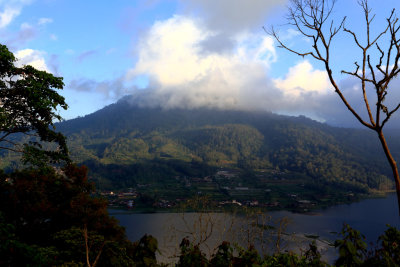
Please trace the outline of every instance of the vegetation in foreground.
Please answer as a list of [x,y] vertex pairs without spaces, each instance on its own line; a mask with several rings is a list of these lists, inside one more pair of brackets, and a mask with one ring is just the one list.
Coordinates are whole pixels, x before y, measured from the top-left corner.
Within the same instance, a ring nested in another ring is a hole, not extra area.
[[[183,239],[180,245],[181,253],[176,266],[277,266],[331,266],[331,265],[321,259],[321,255],[318,250],[314,242],[309,245],[309,248],[299,255],[292,252],[275,253],[271,255],[260,255],[258,251],[251,245],[246,249],[231,245],[229,242],[224,242],[219,246],[211,257],[207,259],[204,253],[200,250],[198,245],[192,243],[187,239]],[[378,243],[376,247],[368,251],[364,238],[359,232],[344,224],[342,232],[342,239],[337,240],[334,245],[339,250],[339,255],[332,266],[398,266],[400,265],[400,250],[398,244],[400,236],[400,232],[396,229],[389,226],[385,233],[379,237]]]
[[[105,201],[93,196],[94,188],[87,180],[87,168],[70,165],[57,172],[54,168],[29,169],[10,174],[0,173],[0,266],[149,266],[162,266],[166,264],[158,262],[156,257],[158,249],[157,240],[148,234],[136,242],[127,241],[124,230],[117,221],[108,215]],[[270,254],[262,254],[251,244],[245,248],[223,241],[208,258],[201,248],[200,243],[196,243],[190,236],[180,242],[180,252],[176,257],[176,266],[330,266],[323,261],[315,243],[311,243],[308,249],[300,253],[286,251],[272,250]],[[400,231],[390,226],[379,239],[377,245],[368,249],[364,238],[359,232],[345,225],[342,231],[342,237],[333,244],[340,253],[333,266],[400,266]]]

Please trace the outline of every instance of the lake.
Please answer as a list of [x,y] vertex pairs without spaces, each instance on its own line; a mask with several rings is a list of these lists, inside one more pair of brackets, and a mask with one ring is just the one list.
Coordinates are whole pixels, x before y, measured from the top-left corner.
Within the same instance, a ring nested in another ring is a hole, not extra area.
[[[385,229],[387,223],[400,229],[400,222],[397,205],[396,194],[388,194],[386,198],[367,199],[356,203],[335,206],[322,210],[318,210],[308,214],[301,214],[284,211],[276,211],[268,213],[240,215],[219,213],[160,213],[144,214],[126,213],[116,210],[109,210],[111,214],[119,220],[121,225],[125,227],[128,238],[132,241],[138,240],[145,234],[150,234],[157,238],[161,252],[160,260],[164,262],[174,262],[173,255],[178,254],[178,246],[182,238],[187,236],[196,243],[201,243],[204,251],[209,255],[213,253],[213,249],[224,240],[238,243],[244,246],[249,243],[257,243],[257,247],[267,253],[278,249],[282,251],[286,249],[299,251],[317,237],[317,245],[322,251],[323,256],[329,261],[333,258],[336,252],[329,244],[338,238],[338,234],[341,230],[343,223],[346,223],[366,236],[367,242],[375,242]],[[280,228],[281,234],[276,234]]]

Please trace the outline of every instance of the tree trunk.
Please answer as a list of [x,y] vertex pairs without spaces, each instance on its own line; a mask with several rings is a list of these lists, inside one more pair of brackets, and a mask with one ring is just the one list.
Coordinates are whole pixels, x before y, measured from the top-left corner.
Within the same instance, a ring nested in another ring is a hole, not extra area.
[[393,177],[395,181],[397,197],[398,203],[399,215],[400,217],[400,179],[397,164],[390,152],[385,138],[383,134],[382,129],[379,129],[377,132],[382,146],[386,156],[392,169],[393,175]]

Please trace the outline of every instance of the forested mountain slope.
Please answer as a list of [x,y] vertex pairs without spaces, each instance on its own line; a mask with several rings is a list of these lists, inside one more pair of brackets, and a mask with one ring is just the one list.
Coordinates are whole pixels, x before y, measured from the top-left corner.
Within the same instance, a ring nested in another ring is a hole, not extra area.
[[[57,124],[57,130],[67,135],[72,158],[78,162],[87,164],[91,169],[93,178],[106,188],[133,186],[138,183],[168,179],[178,175],[197,176],[207,175],[219,167],[248,170],[277,170],[294,172],[320,183],[351,185],[364,189],[382,189],[392,185],[390,181],[390,170],[379,145],[378,140],[374,134],[365,130],[338,128],[314,121],[302,116],[292,117],[263,112],[230,111],[210,109],[185,110],[181,109],[164,110],[159,108],[146,108],[130,103],[129,98],[125,98],[92,114]],[[390,134],[389,141],[395,156],[399,157],[400,148],[399,135],[394,131]]]

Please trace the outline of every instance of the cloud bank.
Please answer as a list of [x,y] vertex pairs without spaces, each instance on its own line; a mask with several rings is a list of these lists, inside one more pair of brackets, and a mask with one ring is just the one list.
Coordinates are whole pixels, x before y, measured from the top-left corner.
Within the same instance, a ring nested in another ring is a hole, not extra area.
[[[270,70],[278,59],[274,41],[270,36],[243,32],[231,35],[232,46],[228,52],[210,51],[204,54],[204,43],[216,34],[204,21],[185,16],[175,16],[167,20],[156,22],[146,34],[142,36],[137,48],[137,55],[138,59],[134,67],[127,72],[126,79],[132,80],[140,76],[146,76],[150,82],[147,89],[133,91],[134,101],[140,105],[167,108],[196,108],[205,107],[225,109],[248,110],[265,110],[283,114],[294,115],[303,114],[318,120],[341,126],[358,126],[357,121],[346,108],[334,91],[324,70],[317,69],[307,60],[296,61],[284,76],[277,78],[269,77]],[[367,119],[361,91],[358,81],[342,75],[340,85],[343,92],[349,101],[363,118]],[[394,106],[393,100],[400,95],[393,89],[392,96],[387,104]],[[400,85],[397,79],[392,87]],[[374,103],[374,97],[372,93],[370,103]]]
[[141,100],[150,105],[160,105],[166,108],[183,107],[187,108],[208,107],[239,109],[248,109],[255,106],[259,108],[266,106],[267,102],[281,93],[277,90],[270,91],[268,96],[265,86],[272,83],[266,76],[266,71],[272,62],[276,61],[276,54],[271,37],[267,36],[259,38],[249,34],[236,37],[234,50],[230,54],[212,53],[204,54],[201,46],[202,42],[214,33],[199,22],[183,16],[175,16],[169,20],[155,23],[148,33],[141,40],[138,47],[138,60],[134,68],[128,71],[127,79],[132,79],[141,75],[146,75],[149,79],[149,88],[141,93],[147,99]]
[[[70,82],[69,87],[79,92],[95,92],[103,95],[105,99],[116,100],[126,94],[132,94],[134,103],[144,106],[168,108],[184,108],[193,109],[203,107],[240,110],[262,110],[291,115],[305,115],[318,120],[344,126],[355,126],[357,122],[345,107],[333,90],[325,71],[314,67],[311,60],[299,58],[287,64],[292,66],[279,77],[272,77],[271,73],[276,63],[280,60],[274,39],[266,34],[261,28],[267,15],[275,9],[284,5],[286,0],[254,0],[250,6],[246,0],[236,0],[234,6],[230,0],[213,1],[209,0],[180,0],[182,7],[179,14],[166,19],[157,21],[140,35],[134,49],[132,67],[122,76],[114,80],[102,81],[77,79]],[[341,75],[340,85],[349,102],[360,112],[362,117],[367,118],[362,100],[362,93],[356,80]],[[299,42],[299,33],[293,30],[285,33],[283,38],[291,42]],[[81,61],[95,53],[91,50],[79,55],[77,59]],[[145,86],[136,84],[137,80],[146,80]]]
[[174,108],[179,107],[190,108],[209,107],[225,109],[256,110],[265,110],[284,113],[293,113],[298,112],[309,114],[319,106],[318,98],[327,96],[331,94],[330,87],[327,77],[323,71],[317,70],[307,61],[298,62],[294,67],[290,69],[286,76],[278,79],[273,79],[268,76],[268,72],[277,58],[274,41],[270,36],[242,32],[236,35],[232,35],[231,39],[234,45],[228,53],[209,52],[205,55],[202,44],[216,33],[209,29],[204,22],[185,16],[175,16],[165,21],[158,21],[152,27],[141,39],[137,48],[138,59],[135,66],[127,72],[126,79],[131,80],[139,76],[146,76],[149,80],[149,85],[147,89],[134,91],[136,99],[140,99],[141,105],[158,106],[165,108]]

